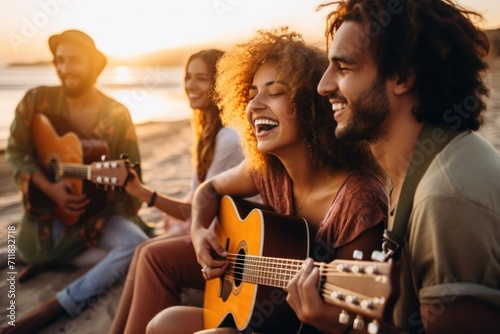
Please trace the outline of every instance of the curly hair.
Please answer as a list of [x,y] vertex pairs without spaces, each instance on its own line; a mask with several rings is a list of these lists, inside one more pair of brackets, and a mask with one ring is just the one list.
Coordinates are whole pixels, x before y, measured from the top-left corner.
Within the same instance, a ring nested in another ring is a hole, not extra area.
[[315,47],[306,45],[300,34],[288,31],[288,27],[283,27],[278,30],[258,31],[256,36],[246,43],[238,44],[221,58],[217,65],[218,79],[215,87],[217,103],[222,110],[221,117],[224,124],[237,128],[242,138],[242,146],[252,169],[256,170],[279,166],[281,162],[271,154],[264,154],[258,150],[256,137],[246,117],[246,107],[249,102],[248,92],[253,80],[254,75],[264,61],[277,61],[277,80],[285,82],[290,89],[290,102],[294,107],[294,115],[301,126],[301,134],[312,165],[327,171],[338,170],[359,170],[381,176],[378,166],[365,142],[342,142],[336,139],[334,132],[336,125],[328,99],[319,95],[316,88],[328,64],[325,52]]
[[472,23],[472,17],[481,18],[479,14],[466,10],[450,0],[388,0],[347,0],[331,2],[320,5],[318,9],[332,5],[337,5],[336,9],[328,14],[325,34],[327,45],[343,22],[348,21],[362,23],[369,38],[367,46],[378,67],[379,75],[382,79],[397,75],[403,79],[412,73],[415,77],[415,90],[420,103],[413,111],[417,121],[450,126],[458,130],[478,130],[484,121],[481,114],[486,108],[485,98],[490,94],[484,82],[484,76],[488,66],[484,59],[489,51],[489,42],[486,35]]
[[[217,105],[213,102],[213,106],[208,110],[202,111],[198,109],[194,109],[194,114],[192,120],[192,127],[194,136],[192,161],[196,169],[197,178],[200,183],[204,181],[214,156],[216,140],[217,134],[222,127],[222,123],[219,116],[220,111]],[[198,52],[190,56],[185,67],[186,71],[190,62],[195,59],[201,59],[206,65],[209,76],[212,80],[211,95],[213,98],[213,91],[216,80],[216,63],[223,54],[222,50],[210,49]]]

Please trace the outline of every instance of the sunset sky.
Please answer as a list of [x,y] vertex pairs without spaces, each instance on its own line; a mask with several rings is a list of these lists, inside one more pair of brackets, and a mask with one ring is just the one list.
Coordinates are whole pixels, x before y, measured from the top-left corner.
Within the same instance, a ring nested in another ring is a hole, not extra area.
[[[20,1],[0,0],[0,64],[15,61],[33,61],[41,59],[50,59],[47,43],[48,36],[72,28],[84,30],[94,38],[98,47],[105,53],[113,57],[127,57],[170,48],[200,44],[230,43],[247,38],[256,30],[287,25],[303,34],[308,39],[321,40],[327,11],[316,12],[315,7],[326,1],[306,0],[299,1],[287,0],[180,0],[176,1],[154,0],[24,0]],[[486,18],[481,27],[488,29],[500,28],[500,2],[496,0],[458,0],[464,7],[480,12]]]

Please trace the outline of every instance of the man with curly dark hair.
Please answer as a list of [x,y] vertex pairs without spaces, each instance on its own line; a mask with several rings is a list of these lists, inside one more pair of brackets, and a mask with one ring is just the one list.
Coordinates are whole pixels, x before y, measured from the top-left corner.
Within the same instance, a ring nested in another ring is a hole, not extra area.
[[[318,87],[320,94],[328,97],[332,106],[333,116],[338,123],[335,133],[338,139],[369,141],[373,153],[394,183],[390,194],[389,237],[394,236],[394,222],[404,204],[408,203],[409,215],[403,221],[407,226],[400,245],[402,249],[392,248],[401,264],[401,292],[394,310],[394,324],[410,333],[490,333],[498,331],[500,319],[500,157],[494,148],[474,131],[480,127],[488,93],[484,80],[489,43],[485,35],[470,19],[477,15],[447,0],[351,0],[325,4],[337,6],[327,17],[327,40],[333,39],[329,54],[329,65]],[[329,313],[319,297],[313,300],[295,295],[295,309],[302,321],[321,323],[325,332],[338,320],[325,316]],[[311,269],[306,267],[297,287],[306,296],[316,282],[310,274]],[[427,158],[430,163],[415,189],[408,190],[409,181]],[[438,153],[437,145],[451,139]],[[413,202],[404,199],[414,194]]]

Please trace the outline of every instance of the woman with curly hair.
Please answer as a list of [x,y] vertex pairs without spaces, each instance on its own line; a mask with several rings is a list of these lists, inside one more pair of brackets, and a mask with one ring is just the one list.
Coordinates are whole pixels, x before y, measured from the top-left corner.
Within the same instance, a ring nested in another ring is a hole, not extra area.
[[[223,275],[228,268],[227,253],[209,227],[217,213],[222,195],[244,197],[260,194],[264,204],[271,206],[278,214],[300,216],[307,220],[310,228],[312,245],[309,255],[318,261],[329,262],[336,258],[351,258],[354,250],[362,250],[365,255],[380,247],[383,229],[387,218],[387,195],[383,183],[385,178],[364,142],[340,142],[335,139],[334,130],[336,126],[328,101],[317,93],[316,88],[328,63],[325,53],[305,43],[299,35],[284,28],[280,31],[260,32],[250,41],[236,46],[222,57],[218,64],[219,77],[216,84],[217,102],[224,111],[221,116],[223,123],[236,127],[242,136],[246,160],[239,165],[203,183],[196,191],[193,199],[191,235],[199,266],[193,269],[200,275],[200,265],[205,279],[214,279]],[[147,333],[190,333],[203,329],[203,309],[179,305],[165,310],[149,323]],[[267,329],[251,327],[257,331],[280,332],[280,328],[288,319],[270,319],[271,324]]]
[[[156,269],[164,264],[181,260],[185,265],[183,258],[178,259],[178,245],[187,245],[192,249],[187,238],[190,220],[190,203],[193,192],[200,183],[240,163],[243,159],[238,135],[234,129],[223,127],[219,116],[220,110],[211,98],[216,78],[216,63],[223,53],[222,51],[212,49],[201,51],[190,56],[186,65],[184,83],[186,94],[195,114],[192,121],[194,138],[193,161],[195,168],[190,194],[182,201],[157,193],[134,178],[128,182],[126,189],[129,193],[164,212],[166,222],[170,222],[171,229],[164,234],[143,243],[137,247],[131,263],[118,309],[110,333],[144,333],[148,321],[163,308],[180,303],[180,292],[163,297],[161,292],[169,293],[161,281],[155,279],[155,274],[162,274]],[[146,286],[153,289],[142,289]]]

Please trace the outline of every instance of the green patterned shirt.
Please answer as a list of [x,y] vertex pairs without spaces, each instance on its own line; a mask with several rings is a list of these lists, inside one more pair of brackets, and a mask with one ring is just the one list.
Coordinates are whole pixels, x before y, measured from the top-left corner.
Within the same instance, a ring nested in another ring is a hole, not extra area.
[[[153,231],[141,220],[137,213],[142,203],[125,192],[109,191],[104,194],[104,208],[89,216],[79,219],[77,223],[64,228],[57,243],[52,242],[52,222],[55,216],[51,206],[38,203],[31,197],[31,175],[42,166],[36,156],[34,148],[41,143],[32,143],[32,120],[36,113],[44,114],[51,120],[67,120],[69,114],[64,92],[61,86],[50,87],[42,86],[28,91],[16,109],[14,121],[11,126],[7,149],[7,160],[12,170],[16,182],[23,196],[23,202],[25,209],[18,234],[17,247],[22,258],[30,264],[64,263],[76,256],[88,247],[97,245],[108,217],[113,214],[118,214],[128,218],[138,224],[148,235]],[[110,161],[118,159],[124,152],[132,163],[140,163],[140,158],[136,134],[129,112],[122,104],[102,94],[103,101],[93,128],[85,135],[105,143],[107,147],[107,156]]]

